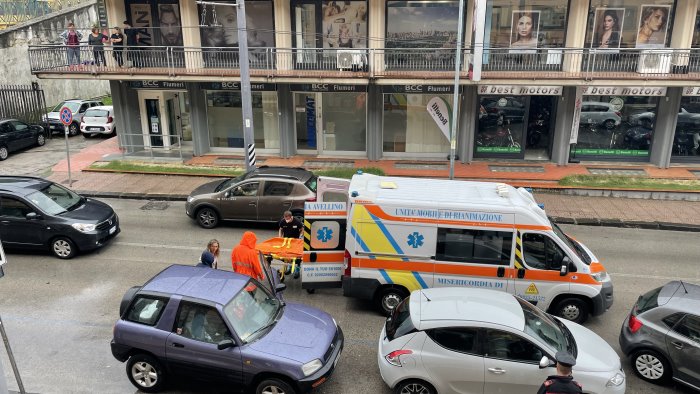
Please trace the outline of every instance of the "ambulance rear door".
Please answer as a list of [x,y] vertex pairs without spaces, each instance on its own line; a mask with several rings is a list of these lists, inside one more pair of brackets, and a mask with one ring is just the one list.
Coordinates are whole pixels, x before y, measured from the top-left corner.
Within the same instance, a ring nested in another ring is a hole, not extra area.
[[304,254],[301,269],[302,288],[309,290],[320,288],[338,288],[342,287],[341,277],[344,269],[344,259],[347,215],[347,202],[306,202],[305,206],[304,227]]

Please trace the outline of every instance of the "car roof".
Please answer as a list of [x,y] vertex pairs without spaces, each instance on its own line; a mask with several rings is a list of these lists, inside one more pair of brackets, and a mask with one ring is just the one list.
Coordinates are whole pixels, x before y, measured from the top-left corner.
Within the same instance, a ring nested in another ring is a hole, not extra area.
[[[525,325],[524,313],[520,304],[513,295],[505,292],[479,288],[431,288],[414,291],[411,296],[411,301],[419,303],[418,309],[412,304],[410,310],[415,327],[419,329],[426,329],[440,327],[442,322],[481,322],[498,324],[522,331]],[[483,283],[489,283],[485,279]]]
[[171,265],[152,278],[142,287],[141,291],[149,291],[194,298],[215,302],[224,305],[230,301],[243,287],[250,279],[250,277],[227,271],[208,268],[182,265]]
[[88,109],[89,110],[97,109],[98,110],[102,110],[113,111],[113,106],[101,105],[103,106],[94,106]]
[[313,173],[303,168],[297,167],[267,166],[260,166],[245,175],[245,179],[261,178],[266,177],[270,177],[289,178],[304,182],[312,177]]
[[53,182],[40,178],[33,177],[13,176],[0,176],[0,191],[6,191],[14,193],[14,194],[23,196],[34,192],[35,191],[43,189],[53,183]]
[[692,310],[698,311],[700,307],[700,286],[690,283],[678,281],[672,281],[663,286],[658,296],[657,304],[660,305],[672,306],[674,308]]

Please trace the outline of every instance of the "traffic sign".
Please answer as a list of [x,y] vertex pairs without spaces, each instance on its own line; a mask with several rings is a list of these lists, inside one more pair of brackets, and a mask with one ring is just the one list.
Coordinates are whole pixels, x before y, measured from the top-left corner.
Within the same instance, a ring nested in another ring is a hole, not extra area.
[[59,112],[60,116],[60,119],[63,125],[67,126],[71,124],[73,119],[72,111],[67,107],[62,107]]

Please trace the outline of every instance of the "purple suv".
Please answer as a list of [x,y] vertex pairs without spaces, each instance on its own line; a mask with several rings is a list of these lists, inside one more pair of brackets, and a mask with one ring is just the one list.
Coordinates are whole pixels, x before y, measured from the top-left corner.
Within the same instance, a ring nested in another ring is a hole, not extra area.
[[320,310],[300,304],[285,303],[279,296],[285,288],[284,284],[273,285],[268,264],[262,264],[266,271],[267,279],[259,282],[248,277],[231,272],[191,266],[173,265],[162,271],[141,287],[135,287],[126,292],[120,308],[121,317],[115,324],[111,350],[115,358],[122,362],[127,361],[126,372],[129,379],[139,390],[150,393],[160,391],[170,376],[185,377],[211,382],[225,382],[256,393],[300,393],[309,391],[326,381],[335,368],[344,344],[344,337],[341,329],[330,315]]

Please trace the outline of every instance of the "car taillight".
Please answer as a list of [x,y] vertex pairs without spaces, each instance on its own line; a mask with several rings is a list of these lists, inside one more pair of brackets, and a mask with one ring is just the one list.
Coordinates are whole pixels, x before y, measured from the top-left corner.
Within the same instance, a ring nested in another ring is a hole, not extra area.
[[113,118],[114,117],[110,116],[107,118],[107,123],[111,123],[113,122]]
[[389,363],[395,366],[401,367],[400,356],[404,355],[408,355],[412,354],[412,350],[396,350],[386,355],[385,358]]
[[314,196],[315,197],[310,197],[305,199],[306,202],[316,202],[317,198]]
[[642,322],[633,315],[630,315],[628,322],[628,326],[631,332],[631,333],[635,333],[641,329],[643,325]]
[[344,256],[344,275],[349,277],[351,274],[351,257],[350,253],[346,250],[345,249]]

